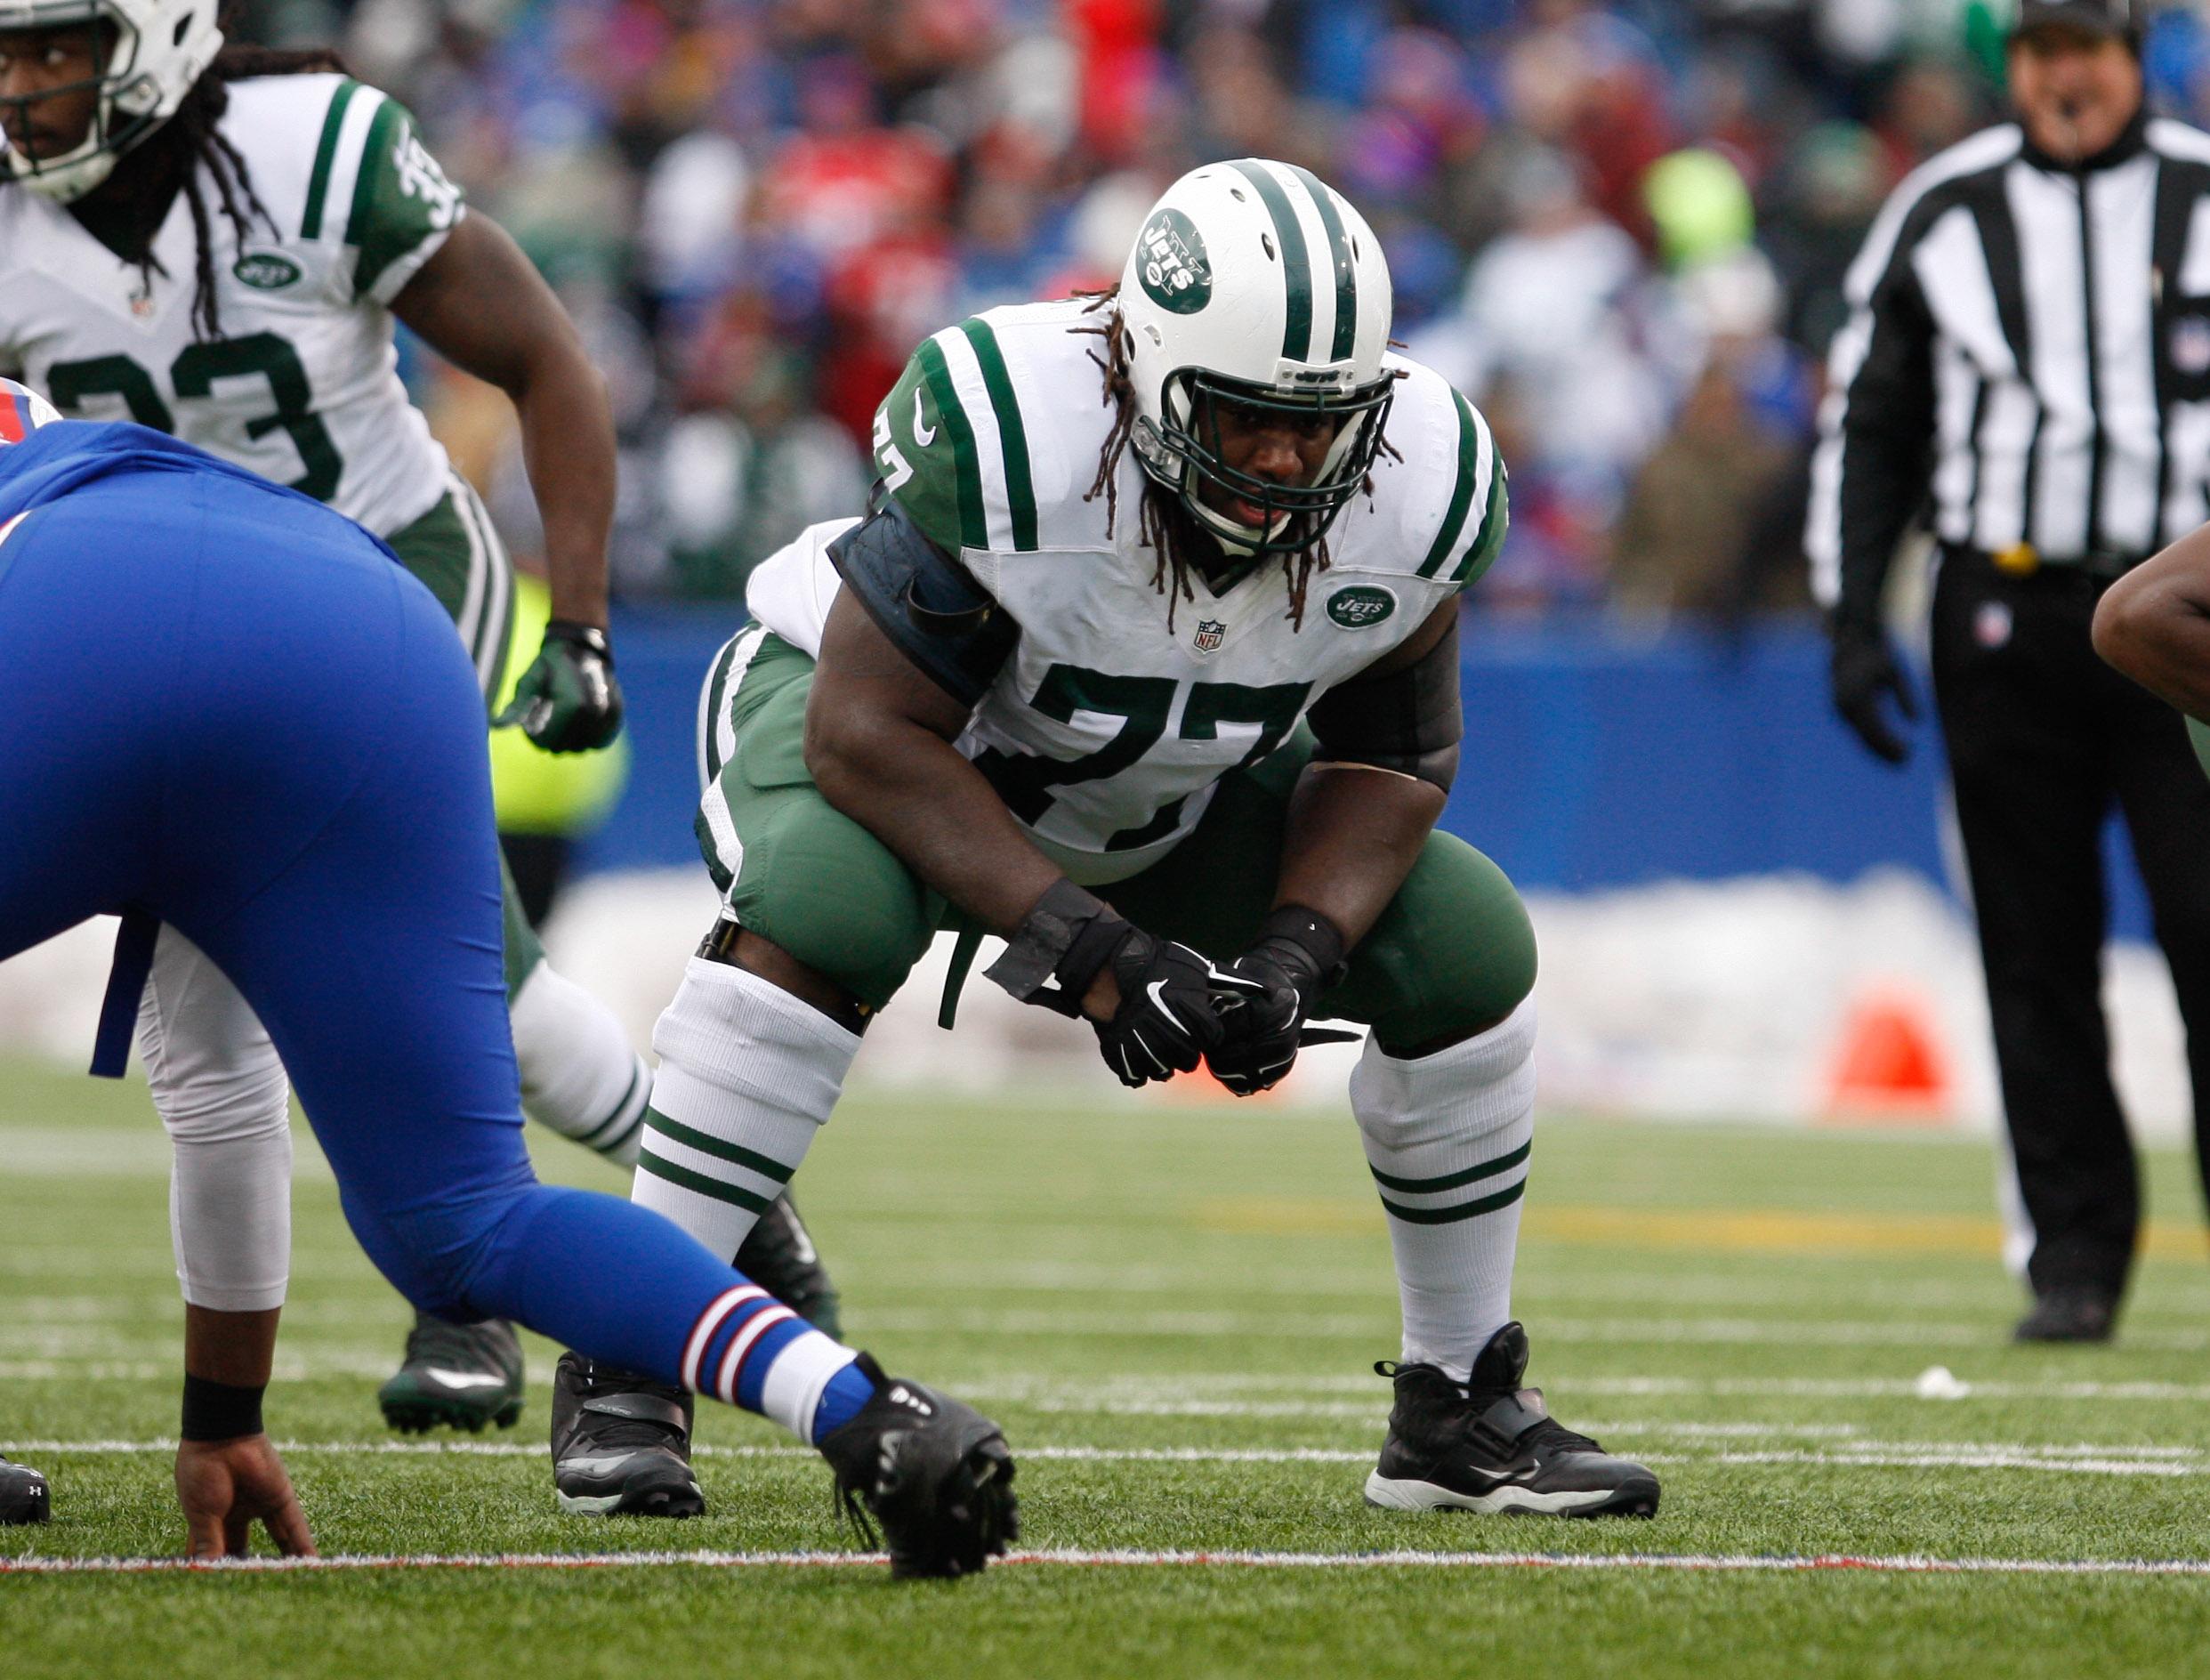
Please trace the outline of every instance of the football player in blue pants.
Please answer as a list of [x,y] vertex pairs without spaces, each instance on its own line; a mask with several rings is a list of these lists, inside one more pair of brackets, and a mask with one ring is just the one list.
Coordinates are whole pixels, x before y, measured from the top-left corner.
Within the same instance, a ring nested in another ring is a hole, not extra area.
[[[503,984],[499,876],[478,688],[445,612],[380,542],[330,511],[160,434],[126,424],[48,424],[28,390],[0,381],[0,628],[15,699],[0,712],[0,960],[102,911],[125,917],[101,1050],[125,1046],[155,925],[172,924],[220,966],[265,1022],[338,1180],[348,1222],[378,1268],[420,1309],[464,1318],[510,1317],[587,1353],[771,1417],[825,1452],[842,1492],[881,1521],[900,1573],[960,1574],[978,1568],[1014,1533],[1012,1461],[997,1428],[967,1407],[899,1381],[808,1324],[664,1218],[609,1197],[537,1184],[527,1159]],[[248,1521],[262,1518],[286,1552],[312,1545],[261,1417],[277,1312],[190,1312],[179,1481],[196,1555],[243,1554]]]

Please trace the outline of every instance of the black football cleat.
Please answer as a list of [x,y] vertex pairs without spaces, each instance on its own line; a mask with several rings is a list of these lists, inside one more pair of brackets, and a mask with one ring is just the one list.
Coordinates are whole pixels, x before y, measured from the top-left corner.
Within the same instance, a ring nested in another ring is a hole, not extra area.
[[465,1325],[419,1313],[407,1340],[404,1363],[379,1391],[379,1403],[389,1426],[404,1433],[423,1433],[442,1425],[479,1434],[488,1422],[504,1429],[517,1423],[523,1408],[524,1357],[513,1325],[497,1319]]
[[980,1571],[990,1556],[1002,1555],[1019,1532],[1012,1458],[999,1426],[970,1407],[915,1383],[886,1377],[870,1355],[861,1353],[859,1365],[876,1392],[860,1412],[819,1443],[835,1474],[835,1487],[846,1514],[872,1544],[873,1522],[879,1523],[897,1579],[955,1578]]
[[569,1352],[556,1367],[552,1418],[552,1446],[559,1507],[571,1514],[685,1518],[704,1515],[706,1505],[690,1463],[690,1441],[695,1409],[693,1396],[680,1389]]
[[1385,1445],[1364,1490],[1368,1505],[1399,1510],[1458,1509],[1484,1514],[1520,1513],[1585,1517],[1605,1515],[1654,1516],[1659,1499],[1658,1480],[1646,1466],[1605,1453],[1596,1442],[1566,1428],[1550,1416],[1540,1390],[1519,1386],[1528,1360],[1525,1330],[1516,1321],[1503,1327],[1483,1348],[1463,1386],[1433,1365],[1377,1363],[1376,1372],[1394,1378],[1395,1394]]
[[49,1485],[41,1473],[0,1456],[0,1525],[28,1525],[47,1523],[51,1519],[51,1501]]
[[733,1258],[736,1269],[832,1338],[841,1339],[839,1296],[786,1191],[757,1222]]
[[2108,1291],[2090,1286],[2061,1286],[2039,1296],[2032,1310],[2013,1327],[2012,1340],[2021,1344],[2105,1344],[2113,1338],[2117,1305],[2117,1296]]

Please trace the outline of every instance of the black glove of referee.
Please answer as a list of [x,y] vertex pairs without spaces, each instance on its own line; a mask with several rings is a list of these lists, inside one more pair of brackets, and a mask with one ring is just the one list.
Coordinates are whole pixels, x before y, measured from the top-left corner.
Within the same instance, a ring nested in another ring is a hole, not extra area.
[[1916,723],[1920,714],[1913,689],[1897,661],[1884,633],[1877,626],[1850,626],[1838,622],[1832,627],[1831,687],[1835,710],[1869,750],[1886,763],[1900,765],[1908,758],[1911,745],[1891,728],[1880,699],[1886,694],[1904,721]]

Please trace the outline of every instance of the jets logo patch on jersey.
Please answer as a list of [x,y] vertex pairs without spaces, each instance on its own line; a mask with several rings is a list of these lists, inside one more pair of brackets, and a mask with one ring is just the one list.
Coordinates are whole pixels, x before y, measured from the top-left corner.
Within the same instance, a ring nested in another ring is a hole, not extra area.
[[1342,628],[1355,630],[1379,625],[1392,616],[1399,602],[1393,591],[1380,586],[1355,585],[1336,590],[1327,601],[1326,610],[1328,618]]
[[232,267],[232,272],[242,284],[262,290],[275,291],[294,285],[302,278],[302,271],[298,263],[282,254],[269,252],[248,252],[240,255]]

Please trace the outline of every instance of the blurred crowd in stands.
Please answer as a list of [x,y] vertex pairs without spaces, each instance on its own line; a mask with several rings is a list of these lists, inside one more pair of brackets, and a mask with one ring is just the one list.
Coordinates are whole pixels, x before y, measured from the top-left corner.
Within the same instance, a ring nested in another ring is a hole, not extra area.
[[[1165,182],[1200,160],[1258,154],[1305,164],[1351,198],[1384,240],[1396,286],[1398,336],[1484,407],[1512,470],[1512,540],[1478,598],[1481,612],[1741,618],[1809,610],[1799,545],[1808,441],[1843,274],[1883,198],[1908,169],[1997,114],[2004,27],[1986,0],[254,0],[243,33],[278,44],[338,41],[358,73],[406,99],[450,174],[518,237],[566,298],[610,380],[625,452],[616,588],[625,599],[735,597],[750,566],[807,522],[861,508],[872,410],[921,336],[977,310],[1113,280],[1143,210]],[[530,517],[500,400],[415,357],[407,368],[443,434],[526,550]],[[2174,114],[2210,118],[2210,28],[2187,6],[2156,16],[2146,49],[2153,98]]]

